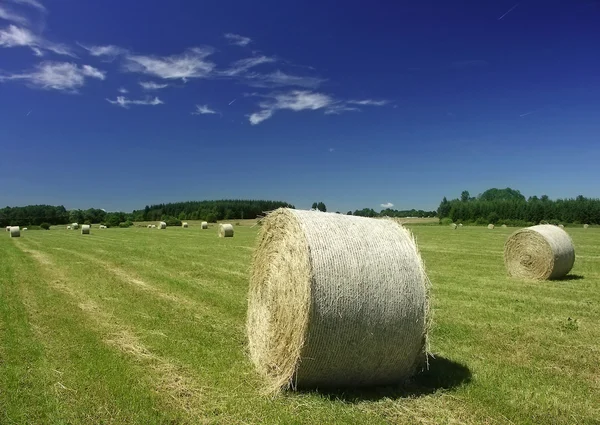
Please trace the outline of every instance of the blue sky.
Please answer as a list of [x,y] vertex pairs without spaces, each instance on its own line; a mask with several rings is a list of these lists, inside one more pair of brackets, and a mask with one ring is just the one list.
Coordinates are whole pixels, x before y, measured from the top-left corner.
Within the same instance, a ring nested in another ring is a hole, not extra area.
[[600,2],[592,0],[517,1],[399,1],[395,2],[279,1],[147,1],[143,2],[54,0],[1,0],[0,13],[0,205],[62,204],[69,208],[100,208],[129,211],[151,203],[206,199],[239,198],[287,200],[302,209],[321,199],[334,211],[394,204],[395,208],[435,209],[443,196],[456,197],[466,188],[473,195],[493,186],[519,188],[526,196],[548,194],[551,198],[600,195]]

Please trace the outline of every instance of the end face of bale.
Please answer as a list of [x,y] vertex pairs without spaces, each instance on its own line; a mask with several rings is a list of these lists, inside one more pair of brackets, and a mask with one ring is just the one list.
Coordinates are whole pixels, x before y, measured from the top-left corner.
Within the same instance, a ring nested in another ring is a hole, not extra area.
[[82,225],[81,230],[81,234],[84,235],[88,235],[90,234],[91,226],[89,225]]
[[182,224],[182,228],[187,228],[189,227],[187,222],[183,222]]
[[11,239],[12,238],[15,237],[20,237],[20,230],[19,226],[11,226],[9,230]]
[[219,237],[233,237],[234,235],[234,230],[233,225],[229,224],[220,224],[219,227]]
[[589,225],[588,224],[584,224],[583,227],[585,229],[589,228]]
[[11,226],[6,226],[6,231],[9,232],[10,232],[10,230]]
[[159,229],[166,229],[167,225],[166,222],[160,222],[159,225]]
[[275,392],[282,389],[354,387],[402,383],[424,365],[429,316],[428,281],[415,241],[409,231],[394,221],[374,219],[313,211],[278,209],[263,220],[254,256],[250,282],[247,329],[250,355],[255,367],[268,381],[268,391]]
[[511,235],[505,243],[504,252],[504,259],[508,274],[512,277],[541,280],[550,279],[559,279],[567,275],[572,268],[575,260],[574,246],[570,237],[563,229],[553,225],[538,225],[519,230]]

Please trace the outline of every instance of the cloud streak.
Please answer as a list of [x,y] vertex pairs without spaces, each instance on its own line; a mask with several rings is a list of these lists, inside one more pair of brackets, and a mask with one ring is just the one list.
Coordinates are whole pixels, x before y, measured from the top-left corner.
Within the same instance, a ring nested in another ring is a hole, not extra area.
[[62,91],[71,93],[75,93],[84,85],[87,78],[92,78],[101,80],[105,80],[105,72],[88,65],[84,65],[80,67],[77,64],[64,62],[43,62],[37,66],[34,71],[15,74],[0,75],[0,82],[15,80],[17,81],[21,80],[27,84],[37,88]]
[[502,19],[514,10],[519,4],[520,3],[518,3],[513,6],[506,12],[501,16],[498,19],[498,21],[502,20]]
[[315,89],[327,80],[318,77],[300,76],[288,74],[279,70],[278,70],[268,74],[250,74],[245,77],[245,81],[249,86],[261,88],[299,87],[309,89]]
[[8,0],[14,3],[15,3],[35,8],[42,12],[46,12],[46,9],[44,5],[40,2],[36,0]]
[[252,42],[251,38],[232,33],[227,33],[223,36],[228,40],[229,44],[236,45],[242,47],[246,46]]
[[275,62],[277,59],[265,56],[257,56],[255,57],[247,58],[239,60],[231,64],[230,68],[223,71],[217,72],[221,75],[229,77],[237,76],[245,72],[254,67],[262,64],[271,63]]
[[129,50],[113,45],[100,45],[96,46],[92,45],[87,45],[80,43],[76,43],[81,47],[88,51],[90,55],[97,57],[104,57],[108,58],[112,60],[118,56],[127,54]]
[[106,99],[109,103],[128,109],[130,105],[136,105],[155,106],[160,105],[165,103],[157,97],[138,100],[129,99],[124,96],[117,96],[116,100]]
[[21,28],[14,25],[9,25],[9,27],[0,30],[0,47],[10,48],[17,47],[28,47],[38,56],[43,56],[43,50],[51,51],[57,54],[75,57],[77,56],[66,46],[61,44],[48,41],[34,34],[26,28]]
[[168,87],[168,84],[161,84],[150,81],[140,81],[139,84],[144,90],[149,90],[147,91],[154,90],[159,90]]
[[394,207],[394,204],[390,202],[386,202],[388,203],[383,203],[379,205],[383,208],[390,208]]
[[192,115],[198,115],[213,114],[217,114],[218,112],[208,107],[208,105],[196,105],[196,111],[192,112]]
[[126,60],[125,69],[130,72],[145,74],[164,79],[181,79],[185,81],[192,78],[207,78],[216,66],[206,58],[213,53],[213,49],[209,48],[190,48],[182,54],[163,57],[155,56],[133,55],[127,55]]
[[6,20],[9,21],[25,26],[29,25],[29,20],[23,16],[20,15],[0,5],[0,19]]

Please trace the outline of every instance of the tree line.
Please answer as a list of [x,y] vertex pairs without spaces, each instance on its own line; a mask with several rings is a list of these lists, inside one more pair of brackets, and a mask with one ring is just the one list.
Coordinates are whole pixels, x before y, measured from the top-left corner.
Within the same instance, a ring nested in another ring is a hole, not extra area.
[[600,224],[600,199],[586,198],[580,195],[575,198],[550,200],[547,195],[526,197],[520,191],[509,188],[503,189],[492,188],[475,197],[471,197],[469,191],[462,191],[460,198],[448,200],[445,196],[438,207],[437,214],[440,219],[449,219],[453,222],[484,224],[530,225],[545,222],[553,224]]

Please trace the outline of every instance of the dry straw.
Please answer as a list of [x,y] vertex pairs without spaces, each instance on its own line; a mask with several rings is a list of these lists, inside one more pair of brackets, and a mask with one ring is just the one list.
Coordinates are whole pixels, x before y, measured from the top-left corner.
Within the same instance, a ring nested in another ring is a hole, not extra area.
[[187,222],[183,222],[182,224],[182,228],[188,228],[188,224]]
[[11,238],[16,237],[20,237],[20,230],[19,226],[11,226],[9,230],[10,232],[10,236]]
[[410,232],[394,221],[301,210],[277,209],[263,220],[254,257],[250,283],[247,328],[250,356],[258,371],[267,378],[269,392],[291,388],[360,386],[401,383],[424,365],[428,324],[428,282],[417,246]]
[[84,223],[81,228],[81,234],[84,235],[89,235],[90,233],[91,226],[89,225],[85,225]]
[[504,252],[504,260],[509,275],[518,278],[543,279],[558,279],[567,275],[572,268],[575,260],[575,254],[573,244],[568,234],[562,229],[553,225],[537,225],[519,230],[511,235],[505,243]]
[[162,222],[162,220],[159,224],[159,229],[166,229],[167,225],[166,226],[166,222]]
[[208,223],[205,221],[201,223],[201,229],[208,229]]
[[230,224],[220,224],[219,227],[219,237],[233,237],[234,233],[234,229],[232,225]]
[[584,224],[583,227],[585,229],[589,228],[589,225],[588,224]]
[[487,228],[489,229],[493,229],[495,228],[494,224],[488,224]]

